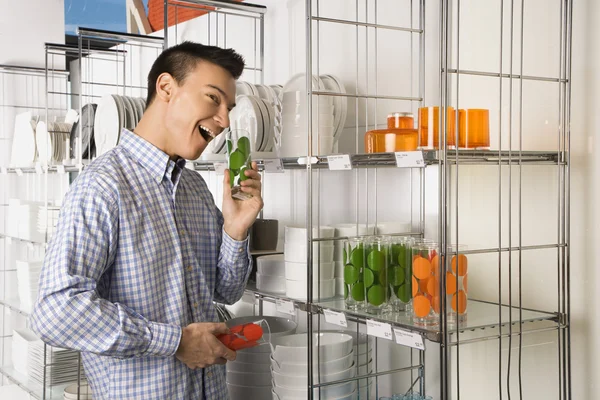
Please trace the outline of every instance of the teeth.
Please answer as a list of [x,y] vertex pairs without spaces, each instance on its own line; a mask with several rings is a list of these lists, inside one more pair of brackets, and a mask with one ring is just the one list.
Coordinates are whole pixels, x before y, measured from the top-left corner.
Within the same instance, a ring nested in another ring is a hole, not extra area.
[[200,124],[200,128],[207,132],[212,138],[215,138],[216,136],[216,134],[209,129],[201,125]]

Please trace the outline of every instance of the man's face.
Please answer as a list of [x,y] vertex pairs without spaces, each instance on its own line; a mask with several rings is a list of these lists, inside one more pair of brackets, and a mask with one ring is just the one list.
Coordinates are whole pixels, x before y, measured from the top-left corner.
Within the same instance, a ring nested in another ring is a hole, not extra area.
[[183,82],[175,83],[168,102],[165,122],[168,133],[168,153],[190,160],[197,159],[208,144],[213,139],[229,126],[229,112],[235,105],[235,81],[229,72],[221,67],[211,63],[200,61],[194,70],[189,72]]

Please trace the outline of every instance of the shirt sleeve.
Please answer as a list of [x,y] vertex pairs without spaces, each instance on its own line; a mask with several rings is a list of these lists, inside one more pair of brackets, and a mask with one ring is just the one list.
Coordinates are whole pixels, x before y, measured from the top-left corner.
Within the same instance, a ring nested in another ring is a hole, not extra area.
[[[232,304],[238,301],[242,296],[252,269],[252,260],[249,253],[248,238],[242,241],[238,241],[231,238],[222,228],[222,239],[219,254],[217,269],[217,276],[215,292],[215,301],[226,304]],[[219,211],[219,221],[221,228],[223,225],[223,220],[222,215]]]
[[118,239],[118,227],[119,213],[116,200],[112,200],[96,181],[79,178],[65,199],[55,234],[49,244],[40,277],[39,295],[29,320],[30,328],[40,336],[43,341],[51,345],[119,358],[150,356],[171,356],[175,354],[181,338],[181,327],[149,321],[141,315],[123,304],[113,303],[99,296],[97,288],[106,283],[115,257]]

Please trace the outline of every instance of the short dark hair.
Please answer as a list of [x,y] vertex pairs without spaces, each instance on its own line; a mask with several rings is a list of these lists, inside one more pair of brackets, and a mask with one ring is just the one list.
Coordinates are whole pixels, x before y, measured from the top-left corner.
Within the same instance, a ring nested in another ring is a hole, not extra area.
[[210,62],[223,68],[229,72],[236,81],[241,75],[245,66],[245,62],[242,56],[232,49],[225,49],[218,47],[205,45],[189,41],[185,41],[179,44],[164,50],[155,61],[148,75],[147,107],[151,104],[155,97],[156,93],[156,83],[159,76],[164,73],[168,73],[181,85],[189,73],[197,66],[198,62],[203,61]]

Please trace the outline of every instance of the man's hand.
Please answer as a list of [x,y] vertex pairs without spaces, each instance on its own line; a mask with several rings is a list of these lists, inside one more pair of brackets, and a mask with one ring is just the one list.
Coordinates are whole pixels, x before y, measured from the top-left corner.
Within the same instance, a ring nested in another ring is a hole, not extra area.
[[224,345],[217,339],[217,335],[230,333],[225,323],[193,323],[183,328],[180,343],[176,353],[176,357],[191,369],[202,368],[216,364],[224,364],[228,361],[234,361],[236,357],[236,352],[231,350]]
[[245,176],[250,178],[240,182],[241,189],[243,193],[251,194],[252,198],[245,200],[237,200],[232,198],[230,184],[230,175],[227,169],[225,172],[223,191],[223,202],[222,209],[224,220],[224,230],[232,239],[240,241],[246,238],[248,229],[251,227],[263,206],[263,201],[261,193],[261,177],[258,171],[256,162],[252,162],[252,169],[245,170]]

